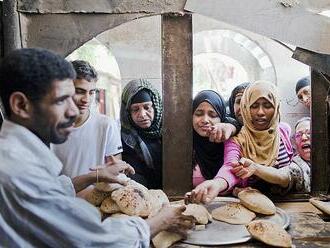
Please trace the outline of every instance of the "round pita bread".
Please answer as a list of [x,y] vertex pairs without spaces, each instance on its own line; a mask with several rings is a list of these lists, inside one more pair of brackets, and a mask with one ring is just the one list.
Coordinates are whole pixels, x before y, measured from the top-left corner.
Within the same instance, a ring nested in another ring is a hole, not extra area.
[[266,244],[278,247],[291,247],[292,245],[292,240],[290,235],[280,226],[270,221],[262,220],[255,220],[248,224],[247,227],[248,232],[250,233],[252,237]]
[[192,216],[194,217],[197,223],[197,224],[201,224],[204,225],[208,223],[209,219],[209,213],[207,209],[202,205],[194,204],[188,204],[187,206],[186,204],[186,209],[183,213],[183,215]]
[[256,214],[243,206],[242,204],[238,203],[230,203],[223,206],[217,208],[212,211],[212,217],[217,220],[225,222],[231,224],[245,224],[243,225],[250,223],[256,216]]
[[123,188],[121,188],[113,192],[112,193],[111,197],[117,204],[122,212],[131,216],[135,216],[146,217],[151,213],[151,200],[149,194],[149,192],[139,187],[134,187],[130,185]]
[[169,204],[169,200],[166,194],[161,190],[148,190],[151,200],[151,209],[152,207],[151,214],[152,216],[156,213],[162,208],[163,204]]
[[99,191],[95,188],[87,194],[85,198],[88,202],[95,206],[99,206],[106,197],[110,196],[110,193],[108,192],[103,192]]
[[266,215],[271,215],[275,214],[276,210],[276,208],[273,202],[266,196],[259,191],[255,189],[248,189],[242,191],[238,193],[238,198],[239,198],[242,205],[254,212]]
[[156,235],[152,240],[152,242],[155,248],[167,248],[169,247],[176,242],[177,242],[182,239],[183,239],[181,235],[176,233],[166,231],[162,231]]
[[106,213],[111,214],[120,212],[120,208],[119,207],[116,203],[111,197],[112,196],[108,196],[108,197],[104,199],[100,207],[100,210],[104,213]]
[[[120,188],[124,187],[125,186],[118,183],[112,183],[98,182],[100,183],[96,183],[95,188],[100,191],[103,192],[111,192]],[[131,179],[126,176],[126,175],[122,173],[117,176],[118,179],[126,181],[128,183]]]

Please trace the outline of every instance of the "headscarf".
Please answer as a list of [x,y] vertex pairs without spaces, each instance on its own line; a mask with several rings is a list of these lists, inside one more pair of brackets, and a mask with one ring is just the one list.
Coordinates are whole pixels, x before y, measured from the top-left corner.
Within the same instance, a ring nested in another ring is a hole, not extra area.
[[228,101],[229,105],[229,116],[235,119],[236,119],[235,113],[234,110],[234,106],[237,94],[239,93],[243,93],[244,91],[250,84],[249,82],[245,82],[240,84],[234,88]]
[[[279,126],[279,99],[275,85],[265,81],[257,81],[249,86],[244,92],[242,97],[240,106],[244,124],[239,134],[232,139],[241,146],[242,152],[242,157],[248,158],[257,163],[267,166],[273,166],[277,159],[280,141]],[[274,107],[274,114],[267,129],[262,131],[257,130],[253,127],[250,109],[251,105],[260,98],[266,98]]]
[[[122,94],[120,115],[121,121],[122,130],[125,132],[132,132],[136,131],[140,136],[148,138],[161,138],[162,114],[162,101],[159,92],[155,89],[152,86],[146,79],[136,79],[138,80],[133,80],[128,83],[123,90]],[[139,128],[134,122],[131,117],[130,110],[131,102],[133,98],[136,94],[142,90],[148,92],[151,98],[153,104],[154,112],[154,119],[150,127],[145,129]]]
[[[193,131],[193,138],[194,160],[195,164],[197,163],[199,166],[202,174],[204,178],[209,179],[213,179],[217,173],[219,169],[223,164],[224,152],[224,143],[218,143],[210,142],[208,137],[203,137],[198,134],[194,129]],[[193,101],[193,113],[202,102],[208,102],[214,109],[220,118],[221,122],[225,122],[226,118],[225,103],[223,99],[219,94],[214,91],[210,90],[204,90],[197,94]]]
[[296,89],[296,93],[297,95],[300,89],[310,85],[310,78],[308,75],[307,77],[301,78],[301,79],[297,81],[295,91]]

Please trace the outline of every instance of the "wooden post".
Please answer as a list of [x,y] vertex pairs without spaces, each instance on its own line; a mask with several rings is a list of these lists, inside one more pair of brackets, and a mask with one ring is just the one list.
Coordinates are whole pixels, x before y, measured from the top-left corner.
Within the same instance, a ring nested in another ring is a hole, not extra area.
[[15,0],[4,0],[3,3],[3,10],[2,19],[3,25],[4,41],[3,39],[4,55],[5,55],[14,50],[22,47],[20,32],[19,15],[17,11],[17,1]]
[[320,193],[327,193],[328,189],[330,185],[330,156],[329,151],[330,153],[329,145],[330,147],[329,124],[329,119],[328,115],[329,107],[327,102],[330,86],[329,82],[323,74],[316,70],[312,68],[311,78],[312,96],[311,111],[312,123],[311,127],[312,131],[312,159],[311,157],[312,165],[312,194],[316,195]]
[[182,16],[170,15],[162,15],[162,67],[163,89],[164,113],[163,118],[164,122],[163,143],[163,187],[166,193],[170,196],[183,196],[184,193],[192,189],[192,16],[189,14]]

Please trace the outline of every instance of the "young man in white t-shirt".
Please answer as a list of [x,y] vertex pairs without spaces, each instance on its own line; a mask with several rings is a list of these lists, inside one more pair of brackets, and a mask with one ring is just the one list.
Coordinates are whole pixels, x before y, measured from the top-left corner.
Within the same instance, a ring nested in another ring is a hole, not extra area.
[[63,168],[62,173],[67,176],[73,178],[90,172],[90,168],[98,165],[102,165],[110,161],[111,163],[111,155],[121,159],[122,146],[119,128],[117,123],[108,116],[93,112],[89,109],[96,92],[97,73],[93,67],[88,62],[80,60],[75,60],[72,64],[77,74],[75,81],[74,79],[75,93],[73,99],[79,110],[79,115],[76,120],[74,129],[65,143],[58,145],[53,145],[52,149],[63,164]]

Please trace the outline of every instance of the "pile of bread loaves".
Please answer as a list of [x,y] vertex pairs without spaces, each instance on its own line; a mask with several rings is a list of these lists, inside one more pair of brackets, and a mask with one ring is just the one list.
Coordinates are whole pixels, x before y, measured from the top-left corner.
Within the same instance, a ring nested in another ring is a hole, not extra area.
[[[127,181],[127,185],[125,186],[118,184],[97,183],[93,190],[86,196],[86,200],[95,206],[99,208],[103,219],[110,216],[117,218],[121,218],[129,216],[138,216],[143,218],[147,218],[156,214],[162,208],[163,204],[169,203],[169,200],[165,193],[161,190],[149,190],[144,186],[128,178],[122,173],[119,178]],[[184,213],[182,214],[194,216],[196,222],[196,226],[200,228],[205,227],[212,217],[204,206],[195,204],[188,204]],[[157,248],[165,248],[182,239],[182,238],[179,234],[163,231],[154,237],[152,241],[154,246]]]
[[270,199],[255,189],[249,188],[238,193],[238,198],[240,199],[240,203],[230,203],[212,211],[212,216],[214,219],[232,224],[242,224],[246,225],[248,231],[252,237],[269,245],[281,247],[292,247],[292,240],[290,235],[279,225],[267,220],[259,220],[251,221],[256,218],[256,214],[269,215],[274,215],[276,211],[276,207]]

